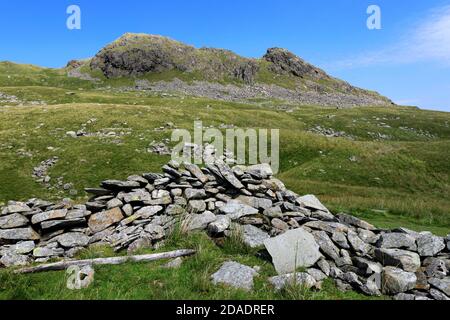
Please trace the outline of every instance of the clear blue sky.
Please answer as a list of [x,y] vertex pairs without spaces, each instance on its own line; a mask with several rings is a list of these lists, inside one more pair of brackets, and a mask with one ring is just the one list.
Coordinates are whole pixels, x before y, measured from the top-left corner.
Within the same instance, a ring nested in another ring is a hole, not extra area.
[[[267,48],[275,46],[287,48],[307,60],[323,68],[333,75],[361,87],[376,90],[399,103],[417,105],[423,108],[450,111],[450,0],[405,1],[385,0],[312,0],[308,1],[296,0],[190,0],[122,0],[67,0],[12,1],[0,0],[0,59],[51,67],[62,67],[70,59],[91,57],[103,46],[126,32],[140,32],[165,35],[198,47],[205,46],[226,48],[246,56],[261,57]],[[67,30],[66,25],[66,8],[72,4],[80,5],[82,15],[82,30]],[[382,30],[369,30],[366,26],[366,8],[374,3],[381,8]]]

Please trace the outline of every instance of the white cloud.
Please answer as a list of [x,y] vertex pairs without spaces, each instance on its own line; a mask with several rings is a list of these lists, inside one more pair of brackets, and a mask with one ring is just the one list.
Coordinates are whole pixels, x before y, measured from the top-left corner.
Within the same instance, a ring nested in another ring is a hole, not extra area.
[[334,64],[333,68],[346,68],[386,64],[401,64],[425,61],[432,61],[437,62],[446,67],[450,67],[450,5],[437,8],[430,11],[425,18],[414,25],[398,40],[396,44],[389,45],[381,49],[376,49],[338,62]]

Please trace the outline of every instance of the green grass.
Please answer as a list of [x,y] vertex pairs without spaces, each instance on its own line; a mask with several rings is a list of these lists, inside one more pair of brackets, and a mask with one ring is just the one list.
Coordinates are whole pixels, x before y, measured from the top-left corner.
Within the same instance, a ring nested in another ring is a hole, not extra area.
[[[195,233],[169,242],[162,250],[167,250],[181,248],[192,248],[198,250],[195,255],[184,259],[182,266],[178,269],[167,269],[162,266],[168,261],[160,261],[149,263],[130,263],[114,266],[96,266],[94,281],[90,288],[79,290],[71,290],[66,287],[68,276],[64,271],[55,271],[35,274],[19,275],[12,274],[12,271],[0,270],[0,299],[37,299],[41,300],[52,299],[64,300],[69,299],[136,299],[140,300],[151,299],[204,299],[208,300],[227,299],[294,299],[298,300],[345,299],[370,299],[354,292],[341,293],[330,280],[325,281],[321,291],[309,290],[299,287],[291,287],[277,293],[268,282],[267,278],[276,274],[272,264],[244,251],[228,253],[217,246],[203,233]],[[251,266],[257,265],[262,268],[254,282],[254,290],[249,292],[220,285],[216,286],[211,283],[210,277],[220,266],[224,261],[233,260]],[[110,249],[99,247],[82,253],[81,258],[91,258],[111,255]],[[148,253],[154,251],[144,250],[140,253]]]

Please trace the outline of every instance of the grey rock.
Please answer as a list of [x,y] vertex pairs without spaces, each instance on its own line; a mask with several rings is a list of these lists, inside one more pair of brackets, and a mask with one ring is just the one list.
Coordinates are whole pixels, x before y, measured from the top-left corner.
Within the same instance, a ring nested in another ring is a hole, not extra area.
[[281,290],[289,286],[300,286],[309,289],[315,286],[317,282],[314,277],[307,273],[303,272],[299,272],[297,273],[293,273],[280,275],[269,278],[269,282],[273,285],[276,290]]
[[0,229],[10,229],[25,226],[29,224],[29,220],[21,214],[19,213],[13,213],[13,214],[2,216],[0,216]]
[[165,231],[163,227],[159,225],[155,224],[149,224],[144,228],[145,232],[149,233],[151,239],[154,240],[160,240],[164,238],[165,236]]
[[[149,237],[143,236],[142,236],[135,240],[128,246],[127,251],[128,254],[132,254],[139,250],[143,249],[147,249],[152,248],[152,241]],[[160,228],[162,227],[158,226],[156,226]]]
[[312,267],[322,256],[319,251],[319,246],[312,235],[303,228],[297,228],[299,229],[290,230],[279,236],[265,240],[264,244],[272,258],[276,271],[280,274],[285,274],[295,272],[298,267]]
[[87,210],[85,208],[83,209],[75,209],[68,211],[65,217],[67,220],[83,218],[88,216],[92,213],[91,212]]
[[167,215],[176,216],[184,214],[186,211],[184,207],[180,205],[176,204],[175,204],[167,206],[165,212]]
[[264,210],[263,213],[266,216],[272,218],[281,218],[283,215],[283,213],[280,207],[278,206],[274,206],[276,207],[271,207]]
[[328,262],[324,259],[319,259],[321,260],[317,261],[317,265],[323,273],[327,276],[331,275],[330,274],[330,266]]
[[316,281],[321,281],[327,278],[327,275],[320,270],[314,268],[310,268],[305,271],[312,276]]
[[51,240],[56,241],[57,241],[60,245],[67,248],[78,247],[84,247],[88,245],[90,240],[89,237],[84,234],[76,232],[68,232],[70,233],[65,233],[58,236],[57,236]]
[[417,279],[415,274],[411,272],[407,272],[401,269],[393,267],[384,267],[382,275],[382,291],[384,294],[393,295],[411,290],[415,287]]
[[417,239],[417,250],[420,256],[425,257],[435,256],[437,254],[442,251],[445,247],[444,239],[441,237],[435,236],[431,234],[421,234]]
[[283,231],[289,229],[289,225],[285,222],[280,219],[276,218],[275,218],[271,220],[271,224],[273,228]]
[[114,198],[110,200],[106,203],[107,209],[112,209],[118,207],[122,207],[123,205],[122,201],[118,200],[120,199]]
[[379,237],[379,235],[378,235],[373,232],[372,231],[359,228],[358,229],[358,236],[366,243],[370,244],[374,244],[378,241]]
[[4,265],[5,267],[24,266],[30,263],[30,259],[28,256],[19,254],[12,252],[7,252],[6,254],[2,256],[0,260],[0,264]]
[[416,253],[404,250],[398,249],[382,249],[376,248],[374,252],[375,257],[379,262],[385,266],[392,266],[396,267],[401,268],[406,271],[412,272],[416,272],[420,267],[421,263],[419,255]]
[[367,276],[374,274],[379,274],[382,272],[383,266],[380,264],[364,258],[360,257],[354,257],[353,259],[354,265],[358,267],[361,271],[361,272]]
[[445,294],[442,292],[433,288],[431,288],[429,292],[433,299],[440,301],[449,301],[450,299],[450,297]]
[[219,270],[211,276],[213,284],[222,284],[230,286],[235,288],[247,290],[251,290],[253,287],[253,281],[254,277],[258,274],[253,268],[243,265],[233,261],[229,261],[224,263],[223,263]]
[[352,230],[348,230],[347,237],[350,244],[353,249],[357,252],[364,254],[368,254],[371,250],[371,246],[365,243],[365,242],[360,239],[356,232]]
[[183,258],[182,260],[181,256],[170,261],[164,265],[165,268],[172,269],[176,269],[180,268],[183,262]]
[[270,178],[273,174],[273,173],[272,169],[270,165],[266,163],[262,163],[264,164],[258,164],[249,166],[245,169],[245,173],[247,173],[253,176],[255,176],[259,178],[264,179]]
[[264,210],[270,208],[272,205],[272,201],[269,199],[257,197],[240,195],[242,196],[237,197],[236,200],[242,202],[242,203],[252,207],[258,209]]
[[27,254],[31,252],[35,248],[35,244],[34,241],[23,241],[17,243],[11,247],[11,251],[12,251],[17,254]]
[[90,216],[88,223],[89,227],[93,233],[96,233],[104,230],[110,226],[120,221],[124,218],[120,208],[116,208],[97,213]]
[[401,301],[406,301],[415,300],[415,295],[411,294],[403,293],[399,293],[394,296],[394,300]]
[[431,277],[442,278],[446,276],[448,272],[448,269],[446,265],[444,260],[437,258],[428,258],[423,262],[423,266],[425,266],[426,267],[425,272],[428,277]]
[[128,217],[132,215],[133,215],[134,209],[133,211],[133,207],[129,204],[125,204],[122,208],[123,213]]
[[353,216],[341,213],[337,215],[338,219],[343,223],[349,225],[363,229],[370,230],[376,230],[376,228],[372,225],[367,222]]
[[279,191],[285,191],[286,189],[285,184],[284,186],[283,182],[278,179],[274,178],[266,180],[262,180],[262,186],[263,186],[268,189],[276,192]]
[[33,250],[33,255],[35,258],[52,257],[60,256],[64,254],[64,249],[60,248],[40,247],[38,247]]
[[31,219],[32,224],[37,224],[44,221],[57,219],[61,219],[65,218],[69,210],[65,209],[60,209],[58,210],[54,210],[48,211],[33,215]]
[[42,230],[46,232],[50,230],[56,230],[74,227],[81,226],[86,223],[86,219],[84,218],[79,218],[75,219],[55,220],[46,221],[42,222],[41,225]]
[[244,185],[238,180],[231,169],[223,161],[219,160],[217,160],[216,162],[215,160],[215,165],[218,169],[222,177],[232,186],[237,189],[243,189]]
[[323,231],[316,231],[312,233],[314,237],[322,252],[327,256],[335,261],[339,259],[340,255],[339,254],[339,250],[333,243],[327,234]]
[[187,188],[185,191],[185,196],[187,200],[198,199],[202,199],[206,198],[206,193],[205,189],[199,189]]
[[102,187],[108,190],[127,190],[136,189],[140,187],[140,183],[135,181],[128,181],[110,180],[106,180],[101,183]]
[[264,231],[252,225],[245,225],[242,227],[243,231],[243,242],[248,246],[252,248],[256,248],[264,245],[264,241],[270,238],[269,234],[268,234]]
[[26,228],[4,229],[0,229],[0,240],[39,240],[40,238],[39,234],[36,232],[30,227]]
[[139,189],[125,194],[124,193],[123,200],[126,203],[134,203],[151,202],[152,198],[150,193],[147,190],[143,189]]
[[195,177],[201,182],[203,183],[203,184],[207,182],[208,180],[207,176],[205,175],[197,165],[188,163],[184,163],[184,166],[186,170],[187,170]]
[[326,212],[330,211],[320,202],[318,198],[313,195],[306,195],[296,199],[296,202],[301,206],[311,209],[318,210]]
[[230,217],[225,215],[218,215],[217,217],[216,215],[216,220],[212,222],[208,225],[208,231],[213,235],[222,233],[230,227],[231,221]]
[[26,204],[22,202],[11,202],[10,204],[3,208],[1,212],[0,211],[0,216],[5,215],[17,213],[25,213],[31,211],[31,208]]
[[135,215],[143,219],[147,219],[157,214],[163,210],[163,207],[158,205],[154,206],[147,206],[140,209],[136,211]]
[[331,239],[332,239],[334,243],[335,243],[340,247],[344,249],[350,249],[350,246],[344,233],[340,232],[334,232]]
[[223,206],[218,210],[223,214],[227,215],[233,220],[237,220],[242,217],[245,216],[258,214],[259,211],[256,209],[239,201],[235,200],[230,200]]
[[321,230],[331,234],[335,232],[342,232],[347,233],[349,229],[347,226],[339,223],[334,222],[320,221],[311,221],[306,223],[302,226],[307,227],[313,229]]
[[428,281],[434,288],[438,289],[448,296],[450,296],[450,277],[439,279],[441,278],[430,278]]
[[205,211],[206,209],[206,202],[203,200],[190,200],[188,203],[187,207],[187,211],[191,213],[200,213]]
[[415,238],[407,234],[403,233],[397,233],[385,233],[381,235],[376,245],[381,248],[385,248],[389,249],[391,248],[404,249],[412,251],[416,251],[417,249]]
[[186,228],[189,230],[203,230],[207,228],[210,223],[215,221],[216,217],[213,213],[209,211],[205,211],[204,213],[200,214],[192,214],[186,215],[185,222]]

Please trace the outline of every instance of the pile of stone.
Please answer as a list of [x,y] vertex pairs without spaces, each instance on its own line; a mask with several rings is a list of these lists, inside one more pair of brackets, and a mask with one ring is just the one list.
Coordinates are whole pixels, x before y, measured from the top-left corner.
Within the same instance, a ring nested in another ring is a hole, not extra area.
[[[163,173],[147,173],[131,176],[126,181],[110,180],[103,181],[100,187],[85,189],[93,196],[84,205],[75,205],[66,200],[56,204],[36,199],[25,202],[9,202],[0,212],[0,262],[5,266],[24,265],[33,261],[42,262],[54,257],[71,257],[81,249],[93,244],[107,244],[118,250],[134,251],[141,248],[158,248],[177,224],[185,231],[204,230],[212,237],[221,238],[241,233],[242,239],[248,246],[267,250],[279,275],[268,280],[279,290],[292,282],[317,289],[325,278],[331,277],[342,290],[353,289],[368,295],[386,294],[401,299],[450,299],[450,238],[439,237],[427,232],[419,233],[405,229],[383,230],[355,217],[345,214],[334,215],[313,195],[300,196],[286,188],[281,181],[273,177],[271,167],[266,164],[230,167],[223,158],[207,161],[204,168],[186,163],[181,165],[173,161],[162,167]],[[248,277],[256,276],[257,272],[229,262],[225,267],[245,271],[246,287],[250,287]],[[214,281],[220,284],[224,275],[239,275],[226,269],[219,272]],[[295,272],[304,267],[305,272]]]

